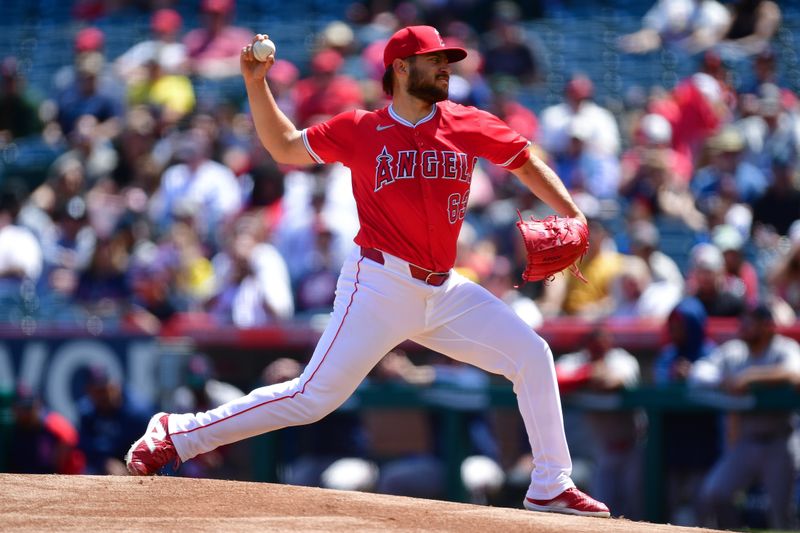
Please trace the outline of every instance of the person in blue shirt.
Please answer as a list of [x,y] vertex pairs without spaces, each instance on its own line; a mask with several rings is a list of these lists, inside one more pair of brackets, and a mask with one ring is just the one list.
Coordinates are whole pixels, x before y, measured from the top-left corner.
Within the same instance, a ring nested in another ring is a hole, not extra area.
[[[667,474],[668,519],[673,523],[696,526],[693,503],[705,475],[721,453],[721,436],[719,415],[715,413],[668,413],[663,416],[663,430],[664,470]],[[659,386],[680,386],[685,383],[693,363],[713,350],[716,345],[706,334],[707,315],[703,305],[696,297],[685,297],[673,310],[667,318],[667,334],[669,341],[662,349],[654,364],[654,383]]]
[[86,389],[86,395],[79,400],[78,407],[80,416],[79,431],[79,449],[86,455],[86,466],[85,473],[97,475],[107,474],[116,475],[128,475],[123,459],[132,439],[136,439],[143,431],[155,411],[143,402],[124,390],[123,385],[110,376],[105,368],[95,367],[90,369]]

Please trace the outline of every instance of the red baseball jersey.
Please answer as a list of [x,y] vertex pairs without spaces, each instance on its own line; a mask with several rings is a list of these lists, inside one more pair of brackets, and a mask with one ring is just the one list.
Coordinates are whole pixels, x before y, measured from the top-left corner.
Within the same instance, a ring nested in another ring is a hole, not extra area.
[[415,125],[396,114],[391,106],[372,112],[356,110],[343,113],[303,131],[302,135],[308,153],[319,163],[340,162],[351,169],[353,189],[361,228],[355,239],[356,245],[382,250],[423,268],[439,272],[448,271],[455,263],[457,239],[465,215],[473,170],[479,157],[512,170],[522,166],[530,157],[528,149],[530,142],[493,115],[475,108],[444,101],[434,105],[431,113]]

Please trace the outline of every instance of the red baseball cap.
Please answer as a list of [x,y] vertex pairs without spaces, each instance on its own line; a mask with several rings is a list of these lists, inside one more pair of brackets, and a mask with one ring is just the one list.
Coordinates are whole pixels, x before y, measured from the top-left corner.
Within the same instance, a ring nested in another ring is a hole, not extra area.
[[80,30],[75,37],[75,47],[76,51],[81,52],[96,51],[103,48],[105,39],[104,33],[99,28],[93,27],[87,27]]
[[312,60],[311,67],[314,72],[321,73],[334,73],[343,65],[344,60],[339,53],[332,49],[325,49],[316,54]]
[[178,30],[182,24],[182,17],[177,11],[167,8],[162,8],[153,13],[151,20],[151,27],[155,32],[162,33],[172,33]]
[[574,99],[581,100],[591,98],[594,92],[594,87],[592,81],[584,75],[575,75],[567,84],[566,89],[566,93]]
[[202,11],[209,13],[217,13],[226,14],[234,9],[235,0],[203,0],[201,6]]
[[410,26],[397,31],[389,40],[384,48],[384,67],[388,68],[395,59],[435,52],[445,52],[450,63],[463,60],[467,55],[466,49],[453,46],[447,46],[437,30],[433,27],[420,25],[421,26]]

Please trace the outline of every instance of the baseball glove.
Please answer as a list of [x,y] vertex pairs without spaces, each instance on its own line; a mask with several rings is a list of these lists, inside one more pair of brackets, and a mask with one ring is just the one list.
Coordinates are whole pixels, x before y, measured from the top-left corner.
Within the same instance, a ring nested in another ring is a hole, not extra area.
[[552,280],[555,274],[568,268],[577,278],[586,283],[587,281],[580,271],[578,264],[587,250],[589,243],[589,231],[587,225],[575,218],[551,215],[543,219],[537,219],[533,217],[528,221],[523,220],[518,212],[520,219],[516,224],[522,235],[527,255],[527,264],[522,277],[525,282],[544,280]]

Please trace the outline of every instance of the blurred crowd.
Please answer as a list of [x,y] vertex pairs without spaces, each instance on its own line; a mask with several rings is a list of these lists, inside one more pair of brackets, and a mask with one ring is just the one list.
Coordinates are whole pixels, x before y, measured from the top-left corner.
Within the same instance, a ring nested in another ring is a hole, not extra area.
[[[592,240],[581,266],[589,284],[564,274],[551,282],[517,286],[525,260],[516,226],[517,214],[543,216],[548,210],[506,171],[481,162],[476,169],[455,267],[507,302],[533,328],[554,317],[653,319],[667,324],[672,340],[650,377],[641,375],[636,358],[613,345],[604,331],[593,332],[582,352],[568,355],[557,365],[562,390],[614,391],[646,382],[686,381],[735,391],[757,382],[794,382],[800,349],[782,336],[774,347],[775,327],[795,323],[800,307],[800,100],[779,69],[781,52],[772,41],[781,23],[781,8],[772,1],[657,0],[635,33],[616,36],[621,59],[667,48],[698,67],[672,86],[645,87],[638,96],[613,107],[596,99],[595,80],[578,71],[565,80],[560,101],[534,110],[519,98],[546,78],[547,52],[526,27],[529,6],[512,2],[355,3],[307,41],[312,45],[305,63],[281,59],[281,41],[267,80],[283,112],[301,129],[352,108],[378,109],[388,103],[381,90],[383,43],[405,24],[435,23],[446,41],[469,49],[469,58],[452,66],[450,99],[494,112],[527,138],[564,181],[589,219]],[[0,65],[0,323],[24,327],[46,326],[157,334],[188,315],[214,325],[252,328],[327,315],[332,307],[337,275],[359,225],[347,168],[339,165],[293,168],[275,164],[257,140],[239,75],[239,50],[262,28],[240,27],[234,0],[201,0],[200,26],[186,27],[180,3],[162,2],[148,14],[150,36],[114,58],[106,54],[106,34],[95,24],[115,3],[75,2],[74,62],[55,71],[47,95],[26,86],[24,62],[9,55]],[[61,472],[119,472],[121,453],[138,435],[152,411],[135,406],[107,374],[90,375],[79,431],[42,406],[31,391],[19,390],[20,424],[44,439],[52,464],[19,468]],[[298,434],[298,442],[313,443],[284,479],[313,484],[345,479],[389,492],[411,494],[415,479],[442,480],[442,464],[417,449],[386,452],[405,461],[378,474],[373,463],[353,459],[328,472],[345,450],[358,450],[360,423],[339,412],[341,426],[354,428],[349,441]],[[779,474],[794,471],[787,456],[758,447],[786,443],[792,430],[787,414],[766,425],[738,423],[741,434],[752,437],[752,447],[714,467],[714,477],[698,482],[720,456],[718,433],[707,436],[709,449],[694,462],[676,454],[674,472],[691,471],[683,478],[670,480],[677,510],[681,494],[704,495],[697,517],[714,516],[726,525],[721,508],[736,488],[762,476],[754,466],[749,478],[733,479],[729,468],[753,454],[780,456]],[[635,463],[644,430],[637,412],[586,421],[599,446],[594,495],[633,518],[642,515],[636,501]],[[487,501],[487,489],[521,477],[515,469],[497,466],[497,450],[478,412],[471,430],[474,457],[461,471],[475,501]],[[483,378],[440,361],[420,368],[395,352],[382,363],[378,378],[428,385],[438,380],[480,389]],[[716,350],[704,339],[706,317],[740,317],[743,324],[737,346]],[[183,392],[176,405],[199,410],[239,394],[221,384],[212,392]],[[733,378],[765,354],[780,372],[732,385]],[[285,360],[264,373],[263,383],[296,377],[300,369]],[[675,424],[709,430],[718,424],[686,417]],[[782,491],[788,481],[768,476],[767,491]],[[211,374],[202,361],[194,371],[205,388]],[[429,419],[416,425],[436,449]],[[224,451],[203,467],[225,466]],[[786,524],[781,500],[772,523]],[[424,486],[435,498],[442,487],[432,482]],[[733,64],[746,67],[747,76],[734,76]],[[322,441],[336,450],[313,450]],[[101,415],[119,413],[113,424]],[[34,450],[23,439],[20,450]]]
[[[470,49],[469,59],[453,65],[450,99],[490,110],[534,142],[539,154],[557,171],[591,221],[592,247],[582,263],[589,285],[564,276],[551,283],[514,288],[522,261],[515,228],[516,210],[543,217],[548,210],[507,172],[482,163],[476,170],[456,267],[512,304],[533,327],[554,316],[664,318],[682,295],[697,295],[711,316],[735,316],[748,304],[767,300],[781,323],[791,323],[799,309],[800,193],[796,182],[800,149],[800,109],[796,93],[782,83],[776,52],[769,42],[780,22],[780,9],[771,2],[700,2],[659,0],[644,18],[642,31],[618,37],[621,58],[659,46],[692,51],[698,69],[672,87],[653,87],[621,106],[606,107],[595,99],[595,80],[578,71],[565,81],[561,101],[535,111],[517,98],[546,76],[546,51],[525,28],[524,8],[507,0],[484,5],[484,22],[476,27],[440,10],[404,2],[393,7],[356,3],[314,36],[306,64],[279,59],[267,77],[281,108],[300,129],[354,107],[377,108],[388,103],[380,88],[382,44],[399,26],[437,22],[445,39]],[[49,95],[26,89],[23,63],[7,56],[0,67],[0,141],[4,156],[0,201],[0,321],[14,325],[30,324],[156,333],[178,316],[202,316],[212,323],[247,328],[328,313],[331,307],[336,276],[358,226],[348,170],[341,166],[291,168],[275,164],[257,140],[238,72],[238,53],[255,29],[236,26],[234,0],[202,0],[200,27],[184,28],[181,12],[168,7],[151,11],[149,37],[114,58],[105,54],[106,33],[85,21],[74,35],[74,62],[54,71]],[[746,9],[753,19],[748,49],[732,33]],[[748,78],[732,76],[731,60],[751,66]],[[722,20],[693,13],[713,4],[722,9]],[[102,10],[75,10],[75,17],[102,17]],[[758,15],[770,5],[767,31]],[[702,46],[685,40],[703,30]],[[671,25],[666,29],[653,23],[666,17]],[[690,26],[708,18],[708,28]]]

